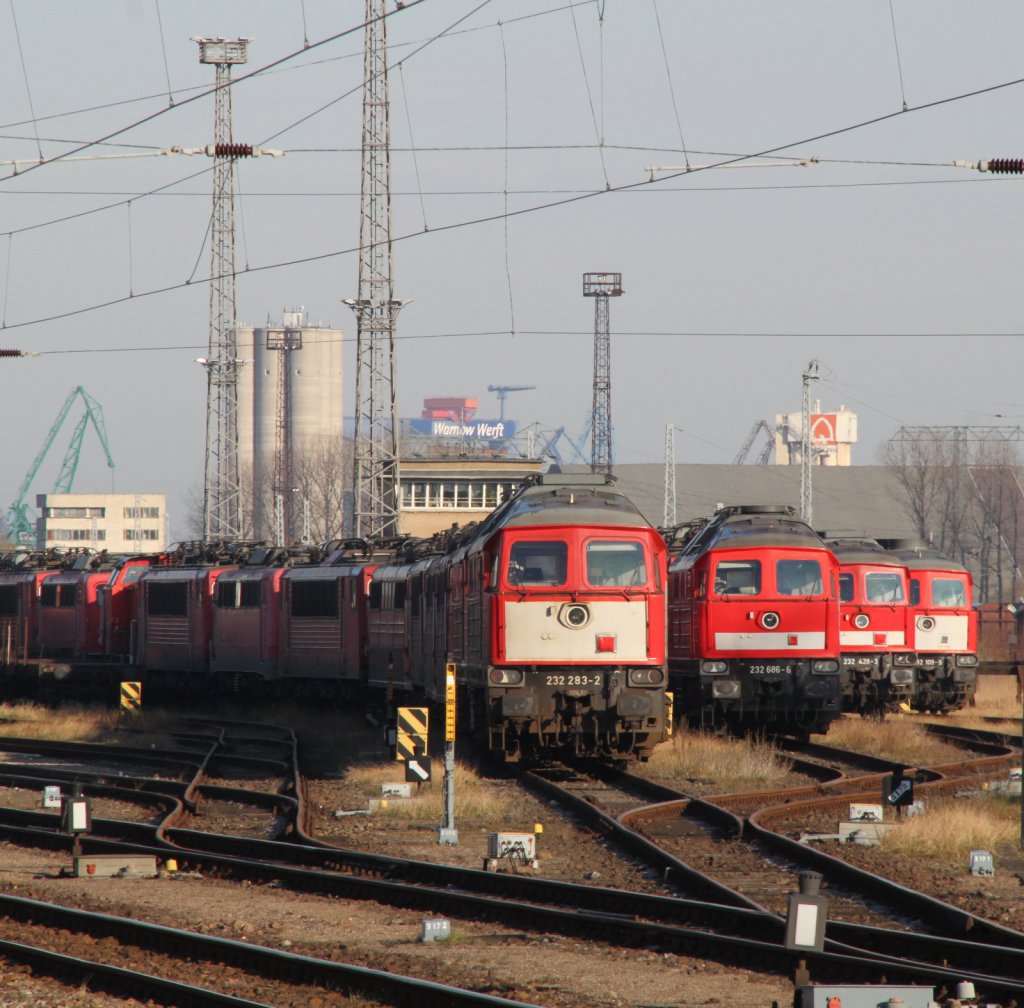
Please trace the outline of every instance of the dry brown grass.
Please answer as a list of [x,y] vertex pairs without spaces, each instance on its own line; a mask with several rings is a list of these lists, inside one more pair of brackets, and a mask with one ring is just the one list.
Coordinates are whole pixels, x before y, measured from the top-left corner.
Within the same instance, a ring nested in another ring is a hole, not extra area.
[[[455,775],[456,792],[455,811],[457,817],[494,821],[507,817],[512,813],[512,806],[504,790],[495,788],[493,783],[482,777],[468,764],[457,760]],[[378,814],[387,818],[440,821],[443,811],[443,766],[435,760],[433,768],[434,778],[422,786],[418,794],[410,799],[390,799]],[[395,761],[354,766],[346,773],[345,780],[367,799],[380,797],[382,784],[404,781],[404,763]]]
[[886,851],[907,857],[940,861],[966,866],[970,850],[986,850],[994,853],[1000,850],[1015,849],[1020,837],[1020,803],[993,795],[965,801],[961,798],[925,797],[925,812],[908,818],[896,829],[890,830],[882,840],[882,846]]
[[650,760],[641,771],[650,776],[670,781],[702,781],[722,790],[738,789],[758,784],[778,785],[790,771],[791,763],[771,742],[761,739],[740,739],[721,737],[704,732],[681,729],[677,731],[672,740],[657,747]]
[[884,722],[851,714],[833,722],[825,740],[827,744],[917,766],[955,762],[964,758],[963,751],[928,734],[925,727],[911,715],[887,715]]
[[[0,735],[53,741],[90,742],[121,744],[130,746],[153,745],[172,748],[175,743],[166,732],[170,718],[161,712],[139,713],[124,720],[117,710],[76,706],[53,708],[31,703],[2,703],[0,707]],[[121,729],[133,729],[131,734]]]
[[[1017,678],[1011,675],[980,675],[973,704],[947,716],[946,721],[958,726],[984,729],[992,731],[1005,731],[1016,734],[1020,732],[1021,703],[1017,696]],[[994,722],[983,719],[1000,718],[1006,721]]]

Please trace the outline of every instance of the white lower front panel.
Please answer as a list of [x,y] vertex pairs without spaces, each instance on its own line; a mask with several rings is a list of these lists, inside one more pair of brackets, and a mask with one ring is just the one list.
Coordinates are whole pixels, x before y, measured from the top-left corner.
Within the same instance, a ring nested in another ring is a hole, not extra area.
[[[545,601],[509,601],[504,603],[504,660],[508,662],[605,662],[612,663],[643,662],[647,660],[647,600],[621,601],[589,601],[578,603],[568,603]],[[589,618],[584,626],[567,626],[558,618],[567,605],[586,608]],[[607,644],[612,637],[610,650],[598,650],[599,638]]]
[[742,651],[763,652],[786,651],[822,651],[825,647],[825,632],[809,631],[791,633],[769,632],[730,633],[715,633],[715,649],[722,651]]

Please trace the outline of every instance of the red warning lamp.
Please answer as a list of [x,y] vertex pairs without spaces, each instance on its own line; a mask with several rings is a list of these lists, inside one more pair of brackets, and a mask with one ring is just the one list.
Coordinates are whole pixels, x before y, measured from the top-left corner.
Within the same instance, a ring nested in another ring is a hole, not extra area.
[[789,634],[787,637],[787,644],[791,646],[795,646],[799,643],[798,635],[794,634]]
[[617,635],[613,634],[598,634],[596,637],[596,649],[598,653],[614,653],[616,650],[616,641]]

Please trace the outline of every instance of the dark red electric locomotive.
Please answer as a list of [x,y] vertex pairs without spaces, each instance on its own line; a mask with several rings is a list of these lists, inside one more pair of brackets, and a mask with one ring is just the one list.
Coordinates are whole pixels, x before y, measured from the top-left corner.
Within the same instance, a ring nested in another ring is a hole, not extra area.
[[840,713],[838,562],[820,537],[787,506],[742,505],[720,508],[712,517],[672,531],[667,535],[671,559],[669,571],[669,668],[677,705],[695,725],[744,731],[763,730],[801,735],[824,731]]

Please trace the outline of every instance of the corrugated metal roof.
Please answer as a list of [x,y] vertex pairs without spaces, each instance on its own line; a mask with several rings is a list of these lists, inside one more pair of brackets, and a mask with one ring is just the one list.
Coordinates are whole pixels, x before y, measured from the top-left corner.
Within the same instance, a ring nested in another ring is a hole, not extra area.
[[[813,523],[816,528],[857,530],[873,538],[916,537],[916,531],[906,511],[895,474],[886,466],[846,467],[815,467],[813,475]],[[681,523],[712,514],[718,504],[787,504],[800,508],[800,468],[796,466],[720,465],[684,465],[676,465],[677,522]],[[649,521],[658,526],[663,525],[664,503],[664,465],[660,464],[615,464],[616,488],[628,495]],[[588,466],[566,465],[561,468],[566,472],[590,471]]]

